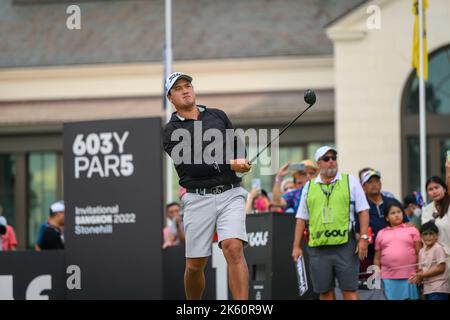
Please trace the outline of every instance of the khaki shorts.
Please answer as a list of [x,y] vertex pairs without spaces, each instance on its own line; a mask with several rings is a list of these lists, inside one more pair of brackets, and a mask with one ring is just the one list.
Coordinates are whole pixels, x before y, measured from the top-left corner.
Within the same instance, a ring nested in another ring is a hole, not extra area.
[[192,258],[207,257],[211,255],[212,249],[212,241],[215,229],[217,229],[219,248],[222,241],[226,239],[235,238],[242,240],[245,245],[248,241],[246,230],[246,220],[245,205],[248,193],[243,187],[238,187],[226,191],[220,194],[209,194],[201,195],[194,193],[187,193],[182,197],[183,213],[183,221],[185,234],[186,250],[186,258]]

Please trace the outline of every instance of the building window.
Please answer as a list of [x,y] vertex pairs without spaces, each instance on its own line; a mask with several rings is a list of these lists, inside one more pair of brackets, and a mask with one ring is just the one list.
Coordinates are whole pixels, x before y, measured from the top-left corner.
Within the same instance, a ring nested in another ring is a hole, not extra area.
[[14,155],[4,154],[0,154],[0,205],[2,208],[2,212],[0,212],[7,220],[8,224],[16,228],[15,219],[15,196],[14,196],[16,181],[16,169],[15,165],[16,163]]
[[[440,50],[429,59],[429,78],[426,84],[426,109],[428,114],[450,115],[450,46]],[[406,110],[408,115],[415,115],[419,114],[419,80],[415,75],[409,82],[408,94],[406,98]]]
[[41,224],[47,221],[49,214],[49,208],[52,203],[58,200],[58,164],[57,153],[53,152],[33,152],[28,154],[28,234],[28,248],[33,248],[36,243],[37,237]]
[[[435,175],[444,177],[446,149],[450,151],[450,44],[439,49],[429,55],[429,78],[426,84],[426,107],[427,117],[426,121],[427,131],[427,177]],[[420,175],[419,132],[419,84],[415,69],[411,74],[405,88],[403,99],[403,106],[402,129],[403,135],[402,154],[405,156],[402,161],[403,165],[402,173],[403,179],[403,193],[406,194],[415,191],[420,191]]]

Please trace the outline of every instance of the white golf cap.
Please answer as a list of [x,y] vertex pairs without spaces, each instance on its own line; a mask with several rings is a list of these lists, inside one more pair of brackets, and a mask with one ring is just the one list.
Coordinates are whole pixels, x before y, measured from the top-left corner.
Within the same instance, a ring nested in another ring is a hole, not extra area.
[[173,73],[167,77],[165,84],[166,94],[168,94],[170,90],[178,79],[184,79],[188,81],[188,82],[192,82],[193,78],[190,76],[181,72],[175,72]]
[[[6,234],[7,230],[7,221],[5,217],[1,216],[0,217],[0,236]],[[2,251],[1,238],[0,239],[0,251]]]
[[59,201],[54,203],[50,206],[50,214],[53,214],[59,212],[64,212],[65,210],[65,206],[63,201]]
[[4,216],[0,216],[0,226],[2,226],[6,227],[7,223],[7,221],[5,217]]
[[315,156],[314,157],[316,162],[328,152],[330,151],[334,151],[337,155],[337,153],[336,149],[328,146],[322,146],[315,152]]
[[361,180],[361,185],[363,185],[367,182],[374,176],[376,176],[381,179],[381,175],[380,171],[370,169],[370,170],[365,171],[362,175]]

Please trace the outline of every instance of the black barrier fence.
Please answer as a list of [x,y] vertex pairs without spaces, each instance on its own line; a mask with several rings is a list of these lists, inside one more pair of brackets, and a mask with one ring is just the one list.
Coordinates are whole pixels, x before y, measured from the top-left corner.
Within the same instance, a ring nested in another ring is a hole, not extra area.
[[279,299],[286,300],[302,299],[300,300],[317,299],[318,295],[313,292],[312,287],[311,280],[309,276],[308,255],[304,242],[302,241],[309,290],[300,297],[297,283],[296,268],[291,256],[296,220],[294,216],[277,213],[265,213],[247,216],[247,231],[249,239],[248,248],[244,251],[249,269],[250,287],[249,298],[253,300],[275,300]]
[[[85,288],[100,287],[100,283],[85,277],[86,271],[77,265],[68,265],[65,257],[68,250],[53,250],[38,252],[29,251],[7,252],[0,252],[0,300],[52,300],[75,299],[84,294]],[[184,255],[184,246],[175,246],[161,250],[163,272],[154,275],[160,277],[163,284],[162,291],[156,293],[154,288],[148,287],[149,294],[156,295],[155,299],[183,300],[185,296],[183,281],[185,260]],[[211,266],[211,258],[205,270],[206,287],[203,299],[212,300],[216,299],[216,290],[215,271]],[[129,295],[128,290],[115,293],[125,299],[132,299],[135,295]],[[136,256],[135,263],[138,263],[145,254],[143,249],[140,255]],[[114,272],[118,269],[113,264],[108,272]],[[154,263],[161,262],[157,258]],[[90,297],[83,298],[90,299]]]
[[44,300],[48,299],[55,300],[60,300],[65,299],[66,295],[65,289],[66,285],[65,251],[45,251],[41,252],[23,251],[16,252],[0,252],[0,300]]

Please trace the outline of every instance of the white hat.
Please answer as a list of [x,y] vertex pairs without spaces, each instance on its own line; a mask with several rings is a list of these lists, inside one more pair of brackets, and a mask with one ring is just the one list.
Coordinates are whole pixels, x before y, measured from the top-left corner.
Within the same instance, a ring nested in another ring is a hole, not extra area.
[[332,151],[334,151],[337,155],[337,153],[336,149],[328,146],[321,146],[315,153],[315,158],[316,164],[320,158],[324,156],[327,152]]
[[64,212],[65,210],[65,206],[63,201],[59,201],[54,203],[50,206],[50,213],[51,215],[58,212]]
[[2,226],[6,227],[7,223],[7,221],[5,217],[4,216],[0,216],[0,226]]
[[[2,235],[6,234],[7,230],[7,221],[5,217],[1,216],[0,217],[0,235]],[[2,248],[1,247],[1,242],[0,245],[0,252]]]
[[367,182],[368,182],[371,177],[376,176],[380,178],[381,178],[381,174],[380,171],[374,170],[370,169],[372,170],[368,170],[363,173],[361,179],[361,185],[363,185]]
[[165,84],[166,94],[168,94],[170,90],[178,79],[184,79],[188,81],[188,82],[192,82],[193,78],[190,76],[181,72],[175,72],[173,73],[167,77]]

